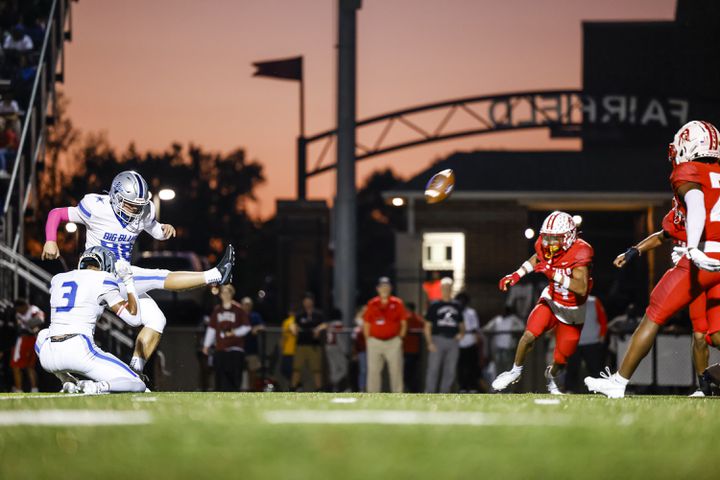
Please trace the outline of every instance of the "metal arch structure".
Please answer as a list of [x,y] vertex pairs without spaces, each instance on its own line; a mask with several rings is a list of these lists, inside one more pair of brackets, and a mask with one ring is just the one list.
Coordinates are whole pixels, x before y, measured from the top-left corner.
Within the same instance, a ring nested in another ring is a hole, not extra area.
[[[583,124],[622,124],[640,126],[657,126],[682,125],[688,120],[689,100],[678,98],[651,98],[633,95],[592,95],[576,89],[530,91],[462,98],[413,107],[368,118],[356,123],[356,138],[364,138],[363,131],[380,130],[369,136],[372,141],[365,143],[355,140],[355,160],[360,161],[403,149],[456,138],[513,130],[549,128],[554,137],[579,137]],[[298,137],[298,196],[303,200],[307,179],[336,168],[337,162],[328,161],[328,155],[336,141],[337,130],[329,130],[307,138]],[[311,170],[307,170],[307,155],[311,148],[317,150]],[[463,127],[451,128],[450,121],[461,116],[465,117]],[[390,133],[405,135],[401,140],[389,140]],[[421,117],[429,114],[436,116],[431,123]]]

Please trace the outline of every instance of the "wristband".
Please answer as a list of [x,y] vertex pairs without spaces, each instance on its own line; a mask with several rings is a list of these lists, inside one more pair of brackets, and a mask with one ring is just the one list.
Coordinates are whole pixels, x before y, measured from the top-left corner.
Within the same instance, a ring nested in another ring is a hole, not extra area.
[[519,269],[514,272],[515,273],[521,278],[525,275],[529,273],[533,272],[534,269],[532,264],[528,261],[525,261],[521,266]]
[[628,262],[632,261],[635,257],[640,256],[640,253],[637,247],[633,246],[628,249],[624,254],[624,258],[626,262]]

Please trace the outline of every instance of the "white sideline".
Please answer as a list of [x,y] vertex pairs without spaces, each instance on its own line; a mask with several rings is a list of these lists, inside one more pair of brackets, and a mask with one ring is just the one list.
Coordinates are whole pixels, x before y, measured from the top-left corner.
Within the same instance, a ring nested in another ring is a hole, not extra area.
[[24,400],[45,399],[65,397],[73,397],[86,396],[88,395],[82,394],[56,393],[58,394],[32,395],[12,394],[4,395],[0,395],[0,401],[13,400]]
[[114,425],[134,425],[151,423],[152,417],[149,412],[143,411],[84,410],[9,410],[0,412],[0,426],[34,425],[57,426],[91,426]]
[[[266,422],[274,424],[370,424],[393,425],[456,425],[479,426],[580,426],[588,423],[573,416],[561,414],[532,414],[510,413],[506,414],[474,412],[442,412],[395,410],[276,410],[263,413]],[[617,424],[622,425],[629,425],[635,420],[631,417],[624,417]]]

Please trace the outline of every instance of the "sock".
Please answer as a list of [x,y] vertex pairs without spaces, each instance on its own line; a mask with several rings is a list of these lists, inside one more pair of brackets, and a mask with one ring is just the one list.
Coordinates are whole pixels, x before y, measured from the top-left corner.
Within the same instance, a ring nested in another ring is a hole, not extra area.
[[623,386],[625,386],[629,383],[629,379],[626,379],[619,374],[619,372],[616,372],[614,376],[615,381]]
[[146,361],[146,360],[141,358],[137,356],[133,356],[130,363],[130,367],[135,371],[140,373],[143,371]]
[[206,284],[211,284],[220,282],[222,278],[220,271],[215,267],[211,269],[203,272]]
[[517,365],[513,363],[513,366],[511,371],[519,373],[522,373],[523,367],[522,365]]

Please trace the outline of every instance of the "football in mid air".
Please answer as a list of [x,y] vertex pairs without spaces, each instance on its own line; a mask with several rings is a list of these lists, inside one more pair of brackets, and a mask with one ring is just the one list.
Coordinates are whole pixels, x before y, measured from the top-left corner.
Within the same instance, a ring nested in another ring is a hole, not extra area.
[[449,197],[454,188],[455,180],[455,176],[452,169],[446,169],[437,173],[430,178],[426,186],[425,193],[425,198],[428,204],[438,203]]

